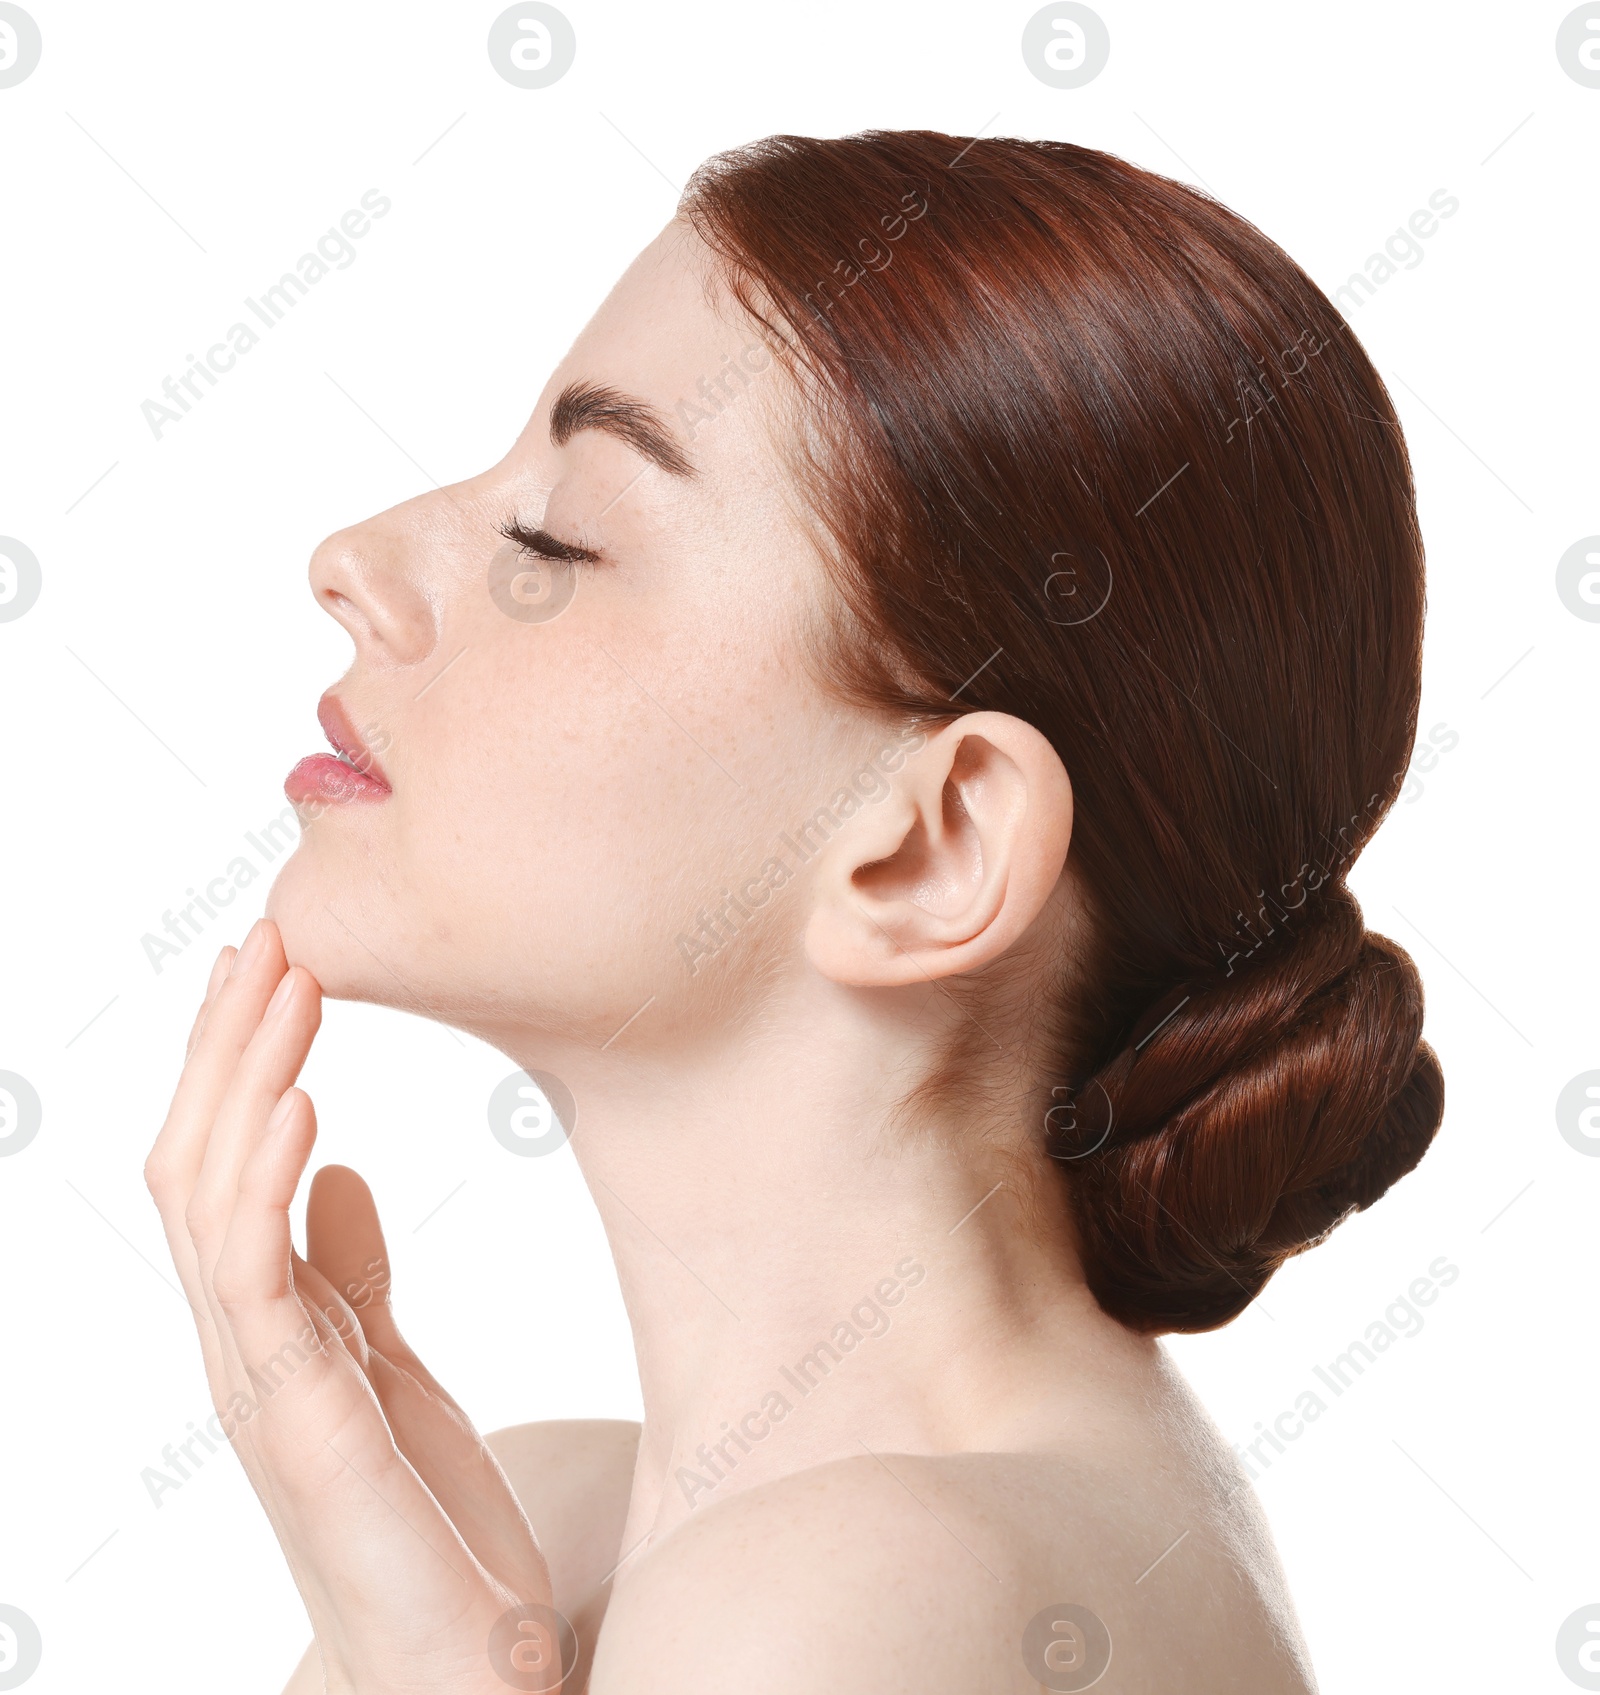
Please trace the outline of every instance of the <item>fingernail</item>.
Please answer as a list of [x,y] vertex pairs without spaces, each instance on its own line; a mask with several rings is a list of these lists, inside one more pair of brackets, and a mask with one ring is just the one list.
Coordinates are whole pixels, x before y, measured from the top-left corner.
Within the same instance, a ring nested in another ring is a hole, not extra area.
[[251,928],[233,963],[229,976],[240,976],[246,973],[257,961],[264,945],[264,935],[263,922],[258,920]]
[[294,1090],[285,1093],[276,1104],[268,1118],[265,1128],[269,1133],[279,1130],[287,1121],[294,1105]]
[[267,1006],[265,1016],[274,1016],[281,1012],[288,1002],[293,991],[292,971],[288,971],[280,980]]
[[205,994],[205,1000],[208,1004],[214,997],[218,988],[227,974],[229,948],[225,945],[219,952],[209,977]]

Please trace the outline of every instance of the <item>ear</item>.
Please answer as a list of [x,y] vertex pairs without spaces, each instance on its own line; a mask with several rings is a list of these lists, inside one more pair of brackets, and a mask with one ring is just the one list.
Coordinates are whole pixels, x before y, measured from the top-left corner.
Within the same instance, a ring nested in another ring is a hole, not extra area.
[[1052,746],[1038,730],[1011,715],[983,711],[962,717],[930,737],[897,774],[888,798],[863,808],[829,843],[812,881],[814,904],[806,932],[807,957],[823,975],[844,985],[901,986],[975,970],[1002,955],[1034,922],[1060,879],[1071,835],[1072,797],[1068,775]]

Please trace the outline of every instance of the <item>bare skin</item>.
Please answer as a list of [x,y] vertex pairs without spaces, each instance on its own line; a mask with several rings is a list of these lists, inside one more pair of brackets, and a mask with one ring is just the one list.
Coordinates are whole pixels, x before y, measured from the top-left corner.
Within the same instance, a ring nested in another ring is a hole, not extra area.
[[[709,422],[679,406],[751,346],[755,332],[717,297],[707,254],[674,224],[633,265],[549,381],[527,428],[499,466],[330,537],[312,561],[313,589],[357,647],[340,693],[356,726],[381,728],[387,798],[307,810],[305,836],[240,957],[224,949],[148,1173],[197,1320],[218,1409],[246,1402],[233,1439],[306,1600],[315,1639],[291,1691],[503,1692],[494,1635],[518,1608],[555,1606],[581,1646],[564,1695],[1038,1690],[1025,1633],[1042,1610],[1086,1607],[1111,1633],[1106,1692],[1303,1695],[1314,1683],[1266,1527],[1225,1446],[1157,1343],[1107,1319],[1087,1291],[1060,1184],[1038,1145],[1041,1050],[1020,1014],[997,1035],[985,1111],[898,1108],[972,1015],[949,984],[1000,973],[1025,1003],[1073,937],[1071,774],[1033,727],[998,713],[960,713],[918,738],[833,699],[804,663],[803,629],[827,615],[829,584],[780,454],[788,379],[750,359]],[[376,1208],[355,1173],[328,1167],[312,1185],[305,1256],[292,1249],[287,1213],[316,1139],[313,1108],[296,1085],[327,994],[405,1006],[481,1036],[526,1069],[556,1073],[579,1104],[572,1145],[607,1230],[634,1331],[645,1423],[524,1426],[484,1441],[399,1337]],[[519,620],[484,590],[508,515],[597,554],[559,618]],[[552,407],[570,382],[606,384],[648,402],[691,475],[596,427],[551,440]],[[829,805],[832,824],[782,884],[756,877],[778,838]],[[682,945],[721,888],[744,890],[754,915],[711,948]],[[1064,1677],[1076,1650],[1064,1624],[1046,1667]],[[861,770],[877,773],[848,807],[831,800]]]

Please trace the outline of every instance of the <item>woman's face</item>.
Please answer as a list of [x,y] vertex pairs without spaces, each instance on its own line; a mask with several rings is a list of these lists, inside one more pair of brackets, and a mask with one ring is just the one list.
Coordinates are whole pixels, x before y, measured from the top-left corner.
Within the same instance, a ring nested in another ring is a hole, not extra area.
[[[326,539],[311,562],[313,592],[355,641],[353,666],[324,700],[323,722],[370,779],[327,757],[302,762],[288,783],[305,831],[269,898],[291,959],[306,964],[330,994],[409,1007],[487,1035],[530,1029],[598,1045],[647,1004],[628,1042],[682,1037],[760,963],[795,957],[805,918],[801,878],[776,886],[777,838],[818,812],[885,742],[885,731],[826,698],[801,661],[801,631],[823,604],[823,574],[772,446],[771,409],[786,378],[752,328],[714,304],[708,250],[675,222],[637,258],[549,380],[528,425],[502,461],[477,477],[415,498]],[[500,528],[519,524],[587,555],[572,562],[529,557]],[[749,918],[715,921],[741,888]]]

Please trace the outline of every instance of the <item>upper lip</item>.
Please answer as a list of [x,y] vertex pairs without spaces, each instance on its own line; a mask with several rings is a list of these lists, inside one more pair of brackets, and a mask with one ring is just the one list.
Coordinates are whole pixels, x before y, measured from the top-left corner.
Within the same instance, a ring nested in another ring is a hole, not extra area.
[[340,759],[359,772],[388,787],[388,781],[377,759],[356,730],[339,696],[329,692],[318,702],[317,715],[328,741]]

